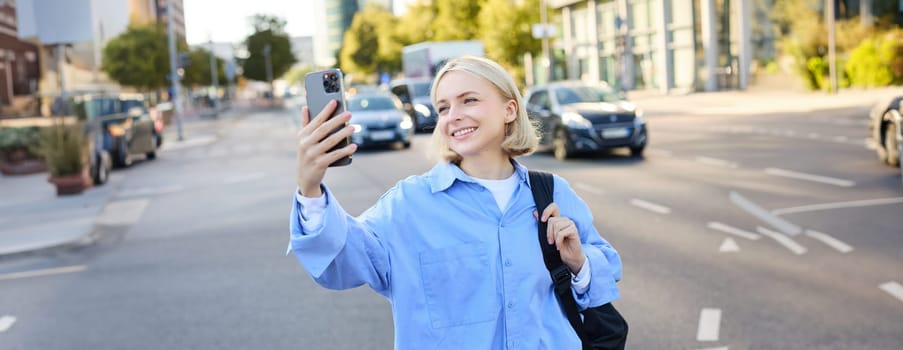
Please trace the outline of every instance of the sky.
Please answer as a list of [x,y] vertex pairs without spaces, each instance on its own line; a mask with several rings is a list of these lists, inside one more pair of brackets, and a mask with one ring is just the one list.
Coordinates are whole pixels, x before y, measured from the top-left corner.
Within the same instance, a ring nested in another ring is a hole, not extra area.
[[[314,32],[315,14],[309,9],[313,7],[313,0],[183,0],[187,40],[190,45],[205,43],[212,39],[215,42],[240,42],[251,33],[251,28],[247,18],[258,13],[275,15],[287,20],[286,30],[290,36],[311,36]],[[407,0],[394,0],[396,9]]]

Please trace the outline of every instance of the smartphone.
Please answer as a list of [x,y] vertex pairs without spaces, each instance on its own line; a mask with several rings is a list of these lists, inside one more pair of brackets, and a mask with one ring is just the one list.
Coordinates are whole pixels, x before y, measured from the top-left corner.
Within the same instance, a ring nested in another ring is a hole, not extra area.
[[[305,78],[306,99],[310,118],[312,118],[320,113],[330,101],[334,100],[338,101],[338,105],[330,118],[337,116],[345,111],[344,85],[343,83],[344,79],[342,71],[336,68],[312,72],[308,73]],[[328,166],[343,166],[351,164],[352,160],[350,156],[346,156],[332,163]],[[329,152],[344,147],[350,143],[350,139],[346,138],[329,150]],[[343,125],[332,131],[332,134],[342,129],[346,125]]]

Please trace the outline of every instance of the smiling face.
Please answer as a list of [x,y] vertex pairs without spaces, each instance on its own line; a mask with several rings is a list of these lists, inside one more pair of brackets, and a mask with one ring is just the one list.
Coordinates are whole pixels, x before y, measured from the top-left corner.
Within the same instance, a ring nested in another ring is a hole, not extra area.
[[462,157],[462,162],[469,159],[502,160],[507,161],[507,156],[501,147],[506,135],[506,124],[514,121],[517,115],[517,105],[515,101],[504,99],[497,88],[487,80],[465,71],[451,71],[442,76],[436,87],[436,109],[439,115],[436,132],[443,138],[450,149]]

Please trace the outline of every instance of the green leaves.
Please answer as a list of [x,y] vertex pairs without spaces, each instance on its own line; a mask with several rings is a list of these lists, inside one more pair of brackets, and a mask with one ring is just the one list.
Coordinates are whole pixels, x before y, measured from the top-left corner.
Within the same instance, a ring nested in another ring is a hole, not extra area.
[[132,25],[123,33],[109,41],[103,50],[103,61],[100,69],[121,85],[130,86],[146,90],[156,89],[168,85],[169,63],[166,32],[153,26],[138,26]]
[[273,79],[277,79],[288,71],[297,61],[291,49],[290,39],[284,29],[286,23],[283,19],[273,16],[259,14],[250,18],[254,32],[245,39],[244,43],[249,54],[248,58],[237,59],[243,70],[243,76],[248,79],[262,81],[267,81],[267,66],[265,50],[268,46]]

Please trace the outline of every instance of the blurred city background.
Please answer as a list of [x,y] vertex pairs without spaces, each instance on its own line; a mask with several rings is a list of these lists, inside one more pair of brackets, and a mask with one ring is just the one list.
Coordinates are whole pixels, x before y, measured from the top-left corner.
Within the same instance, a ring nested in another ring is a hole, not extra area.
[[[622,253],[625,273],[617,306],[631,325],[629,349],[903,349],[903,37],[903,0],[0,0],[0,349],[385,349],[394,346],[390,303],[365,287],[338,292],[317,287],[286,249],[295,173],[294,160],[307,72],[340,67],[358,150],[351,166],[329,169],[326,181],[344,208],[356,216],[399,180],[432,168],[425,152],[438,117],[428,97],[433,76],[449,59],[466,54],[491,57],[513,74],[542,137],[539,152],[519,159],[526,167],[554,172],[565,178],[591,208],[598,231]],[[421,207],[424,215],[443,215]]]

